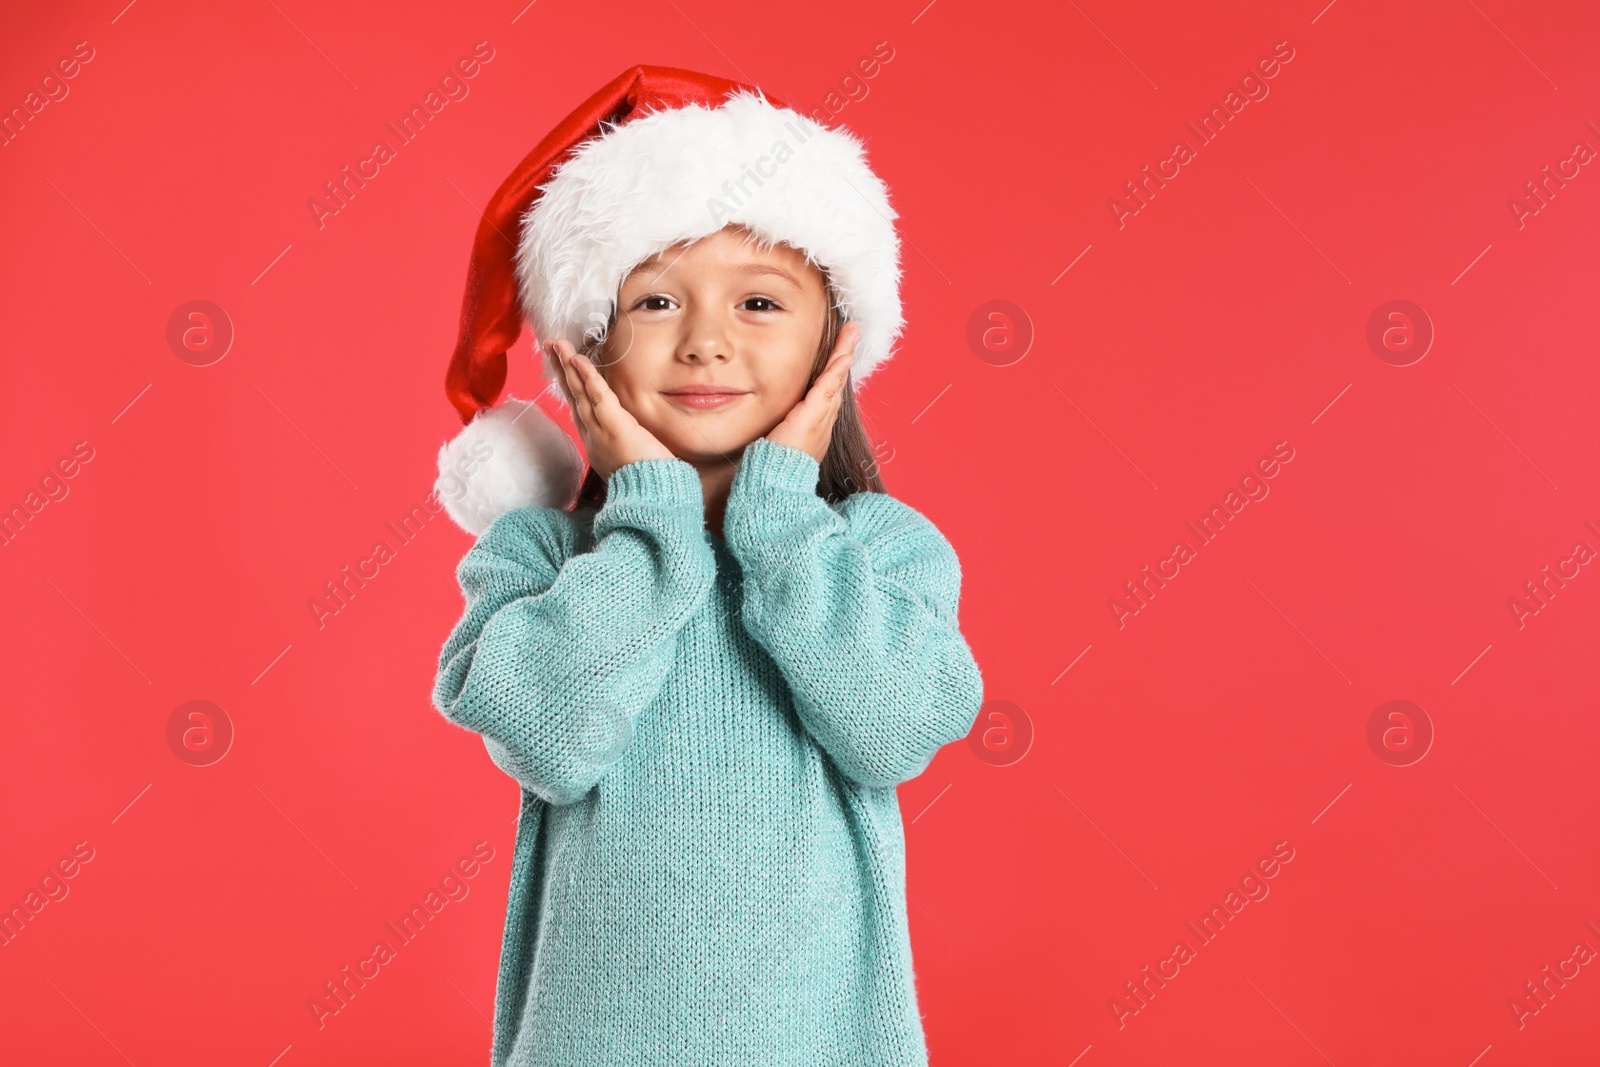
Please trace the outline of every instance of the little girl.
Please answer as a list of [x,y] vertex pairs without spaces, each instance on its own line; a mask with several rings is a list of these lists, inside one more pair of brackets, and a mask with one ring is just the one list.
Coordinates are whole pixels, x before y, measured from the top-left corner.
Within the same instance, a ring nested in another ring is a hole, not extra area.
[[[540,145],[498,193],[479,230],[450,393],[470,425],[441,452],[440,491],[453,518],[480,537],[457,569],[467,608],[442,649],[433,701],[448,719],[482,735],[491,759],[523,789],[494,1018],[493,1065],[909,1067],[927,1064],[906,920],[903,828],[895,789],[971,728],[982,700],[982,678],[957,623],[960,565],[949,543],[923,515],[883,492],[851,390],[884,357],[900,325],[893,215],[856,142],[729,82],[684,71],[639,66],[601,90]],[[586,448],[587,479],[566,436],[531,403],[492,405],[504,381],[504,350],[517,335],[518,294]]]

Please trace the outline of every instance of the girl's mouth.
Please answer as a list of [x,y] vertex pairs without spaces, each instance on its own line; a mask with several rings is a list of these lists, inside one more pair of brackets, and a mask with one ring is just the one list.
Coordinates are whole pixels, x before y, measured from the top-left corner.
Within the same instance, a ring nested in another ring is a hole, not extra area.
[[704,410],[718,408],[732,403],[750,394],[746,392],[685,390],[663,393],[669,400],[683,407],[693,410]]

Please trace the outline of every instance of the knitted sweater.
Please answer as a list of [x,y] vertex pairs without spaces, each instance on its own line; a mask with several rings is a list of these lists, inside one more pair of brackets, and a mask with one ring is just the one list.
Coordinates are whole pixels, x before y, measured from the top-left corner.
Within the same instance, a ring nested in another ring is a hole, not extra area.
[[723,540],[708,531],[698,472],[682,459],[643,459],[614,471],[603,507],[572,510],[521,508],[497,518],[457,568],[467,608],[442,649],[433,701],[450,720],[482,735],[491,759],[523,788],[495,1007],[492,1064],[594,1067],[911,1067],[928,1063],[906,923],[904,837],[895,785],[921,773],[941,747],[967,734],[982,703],[982,676],[957,625],[960,567],[951,545],[925,516],[885,494],[861,492],[832,506],[816,493],[820,467],[808,453],[760,438],[745,449],[727,501]]

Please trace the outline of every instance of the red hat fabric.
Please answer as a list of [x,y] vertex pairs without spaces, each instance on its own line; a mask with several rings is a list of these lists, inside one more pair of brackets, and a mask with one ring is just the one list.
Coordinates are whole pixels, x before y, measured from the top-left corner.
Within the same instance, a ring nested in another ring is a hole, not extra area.
[[[437,489],[454,521],[479,535],[500,515],[519,506],[565,507],[576,493],[585,465],[570,437],[532,402],[510,398],[496,407],[507,376],[506,354],[528,318],[540,339],[562,336],[579,348],[602,337],[622,279],[639,263],[674,245],[738,224],[767,239],[791,245],[829,272],[842,312],[861,326],[854,371],[856,385],[888,357],[903,323],[899,299],[899,243],[886,188],[867,165],[861,142],[843,130],[829,129],[740,83],[677,68],[637,66],[623,73],[579,106],[538,144],[496,191],[476,232],[457,342],[446,377],[447,395],[468,427],[440,450]],[[541,372],[553,384],[556,370],[544,359]]]
[[673,68],[641,65],[624,72],[585,101],[539,142],[498,189],[484,211],[474,239],[457,341],[446,376],[446,392],[465,423],[498,401],[507,374],[506,353],[520,335],[522,324],[515,275],[517,240],[523,218],[560,162],[579,145],[602,133],[602,123],[622,124],[650,109],[680,108],[691,103],[711,106],[743,85],[726,79]]

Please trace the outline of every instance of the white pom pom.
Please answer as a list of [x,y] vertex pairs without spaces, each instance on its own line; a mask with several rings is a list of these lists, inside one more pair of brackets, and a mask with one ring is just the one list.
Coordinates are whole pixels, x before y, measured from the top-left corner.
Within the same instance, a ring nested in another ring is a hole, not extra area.
[[452,519],[468,533],[478,537],[501,515],[521,507],[564,508],[573,500],[585,470],[584,459],[567,433],[534,403],[509,397],[501,405],[484,411],[441,448],[438,457],[439,476],[434,489]]

